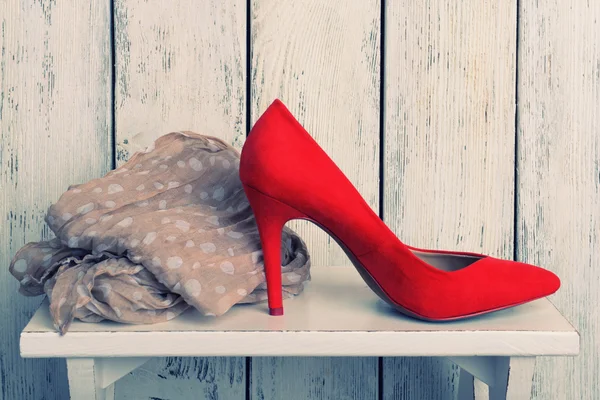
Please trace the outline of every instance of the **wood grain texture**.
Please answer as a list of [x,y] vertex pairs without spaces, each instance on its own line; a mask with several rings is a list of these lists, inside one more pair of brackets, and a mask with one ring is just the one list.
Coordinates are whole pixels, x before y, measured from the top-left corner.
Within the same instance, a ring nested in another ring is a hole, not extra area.
[[116,64],[115,115],[118,163],[124,163],[133,152],[145,147],[158,137],[172,131],[189,130],[221,138],[240,149],[246,134],[246,0],[239,0],[223,2],[218,0],[204,1],[187,0],[175,2],[135,0],[115,0],[115,42]]
[[[362,358],[333,357],[318,359],[306,357],[283,358],[277,357],[254,357],[251,363],[251,398],[260,400],[281,399],[292,400],[321,399],[358,400],[369,400],[376,399],[378,394],[378,385],[377,364],[373,365],[369,362],[364,362]],[[376,360],[376,358],[369,358],[368,360]]]
[[111,166],[110,81],[110,16],[108,1],[82,2],[59,2],[48,0],[29,2],[7,0],[0,3],[0,217],[0,298],[0,399],[68,399],[67,373],[64,361],[40,359],[23,360],[19,355],[19,333],[40,303],[40,298],[25,298],[17,293],[18,284],[8,272],[8,264],[18,249],[26,243],[52,237],[43,219],[48,206],[57,200],[70,184],[81,183],[105,174]]
[[[501,2],[487,1],[432,1],[418,2],[402,0],[386,3],[384,139],[384,219],[403,241],[418,247],[481,251],[497,256],[513,257],[514,190],[516,5],[515,1]],[[448,398],[454,396],[458,371],[434,360],[397,358],[384,360],[384,398],[396,398],[402,395],[418,399],[432,387],[440,388],[426,398]],[[395,378],[400,371],[406,371],[405,381],[412,382],[410,388],[403,391]]]
[[494,384],[488,388],[488,400],[529,400],[531,397],[532,385],[532,381],[536,360],[536,358],[528,357],[499,357],[496,361],[496,378]]
[[[373,208],[378,209],[379,194],[380,30],[380,0],[349,0],[330,2],[315,0],[254,0],[251,4],[251,116],[253,123],[275,98],[280,98],[314,138],[346,174]],[[252,398],[306,398],[308,393],[316,399],[339,398],[340,394],[349,398],[374,398],[377,391],[378,358],[366,358],[337,360],[322,358],[253,359]],[[349,265],[348,259],[336,243],[320,229],[304,221],[295,221],[288,224],[306,241],[314,265]],[[331,370],[332,364],[340,367]],[[275,374],[279,379],[270,379]]]
[[222,399],[241,400],[245,399],[245,359],[241,357],[220,357],[190,358],[169,357],[165,359],[161,358],[153,359],[117,382],[115,395],[115,399],[208,399],[213,400]]
[[115,396],[114,383],[104,388],[101,383],[101,376],[99,365],[91,358],[76,358],[67,360],[67,366],[69,381],[69,394],[71,399],[76,400],[80,399],[101,400],[114,400]]
[[[251,41],[252,61],[251,72],[252,122],[256,120],[275,98],[280,98],[313,137],[352,181],[374,210],[378,210],[379,188],[379,116],[380,108],[379,93],[380,71],[380,0],[348,0],[332,2],[313,0],[290,1],[270,0],[256,0],[252,2]],[[320,229],[304,221],[289,223],[307,243],[314,265],[351,265],[340,247]]]
[[532,397],[536,399],[600,399],[600,320],[598,309],[600,302],[600,26],[600,4],[593,1],[576,0],[568,2],[548,1],[542,3],[520,2],[518,73],[518,151],[517,254],[519,259],[543,266],[559,274],[563,286],[550,299],[581,333],[581,355],[577,358],[539,359],[535,370]]
[[[246,134],[246,1],[199,1],[189,0],[174,2],[134,0],[116,0],[114,12],[115,28],[115,115],[117,150],[117,163],[122,164],[135,152],[145,147],[160,136],[172,131],[189,130],[218,137],[240,149]],[[237,379],[245,374],[245,358],[222,358],[200,359],[170,358],[157,360],[130,374],[126,380],[116,382],[117,399],[131,398],[141,386],[148,397],[170,396],[168,387],[176,391],[176,398],[196,398],[199,392],[206,394],[207,398],[238,398],[245,390],[245,380]],[[223,371],[230,371],[235,380],[219,376]]]
[[454,398],[454,392],[458,391],[460,368],[445,359],[436,357],[416,358],[399,357],[395,358],[384,357],[383,362],[383,394],[382,399],[450,399]]

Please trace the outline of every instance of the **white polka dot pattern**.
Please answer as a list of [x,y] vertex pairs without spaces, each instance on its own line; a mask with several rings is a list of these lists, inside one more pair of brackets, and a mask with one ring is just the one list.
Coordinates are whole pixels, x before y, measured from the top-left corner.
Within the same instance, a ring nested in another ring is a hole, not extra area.
[[194,279],[190,279],[185,283],[184,287],[187,294],[194,297],[198,297],[200,295],[201,289],[201,285],[198,280]]
[[174,257],[169,257],[167,261],[167,266],[171,269],[175,269],[180,268],[183,263],[183,261],[181,257],[177,256],[172,256]]
[[224,294],[226,292],[226,288],[223,286],[220,285],[215,287],[215,292],[219,294]]
[[182,220],[178,220],[175,222],[175,226],[179,229],[184,232],[188,232],[190,228],[190,224],[187,222]]
[[94,203],[92,203],[90,202],[78,208],[77,211],[80,214],[85,214],[93,210],[95,206]]
[[191,159],[190,157],[189,163],[190,167],[195,171],[199,171],[202,170],[203,166],[201,162],[201,161],[194,157],[192,157]]
[[[27,290],[51,293],[51,303],[56,312],[53,323],[63,332],[72,318],[85,318],[91,322],[107,318],[124,322],[147,323],[173,319],[190,306],[197,307],[201,315],[220,316],[237,302],[255,302],[266,300],[264,268],[258,233],[238,175],[239,156],[232,146],[188,132],[167,134],[148,148],[149,154],[139,152],[132,156],[131,161],[101,178],[73,187],[50,208],[46,220],[50,228],[59,233],[52,247],[40,244],[16,254],[10,267],[13,274]],[[282,233],[282,262],[287,264],[282,276],[285,297],[299,293],[308,275],[307,255],[297,240],[290,240],[291,235],[288,229]],[[70,255],[76,255],[79,262],[69,266],[72,273],[45,290],[35,279]],[[88,252],[93,256],[83,258]]]
[[207,218],[206,217],[206,221],[211,224],[217,226],[219,226],[219,217],[217,216],[211,216]]
[[108,193],[109,195],[121,192],[124,190],[122,186],[119,184],[110,184],[108,187]]
[[204,253],[212,253],[216,251],[216,247],[213,243],[207,242],[208,243],[204,243],[200,244],[200,247]]
[[27,262],[23,259],[19,259],[14,263],[13,268],[16,271],[20,273],[24,273],[27,269]]
[[126,217],[117,224],[117,225],[121,227],[126,228],[132,225],[133,221],[133,218],[131,217]]
[[143,244],[145,245],[149,245],[153,243],[157,236],[157,233],[155,232],[151,232],[147,233],[143,240]]
[[213,199],[217,200],[219,201],[223,199],[225,194],[224,189],[223,187],[218,187],[213,193]]
[[234,274],[234,265],[229,261],[225,261],[220,264],[220,268],[223,272],[227,274],[232,275]]

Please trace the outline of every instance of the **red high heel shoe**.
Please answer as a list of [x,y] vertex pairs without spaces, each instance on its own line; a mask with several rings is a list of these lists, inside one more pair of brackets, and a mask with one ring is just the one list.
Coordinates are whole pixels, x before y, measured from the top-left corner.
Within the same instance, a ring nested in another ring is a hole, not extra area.
[[268,301],[271,315],[283,315],[281,280],[280,237],[283,224],[292,219],[306,219],[318,225],[334,237],[346,252],[367,284],[384,300],[403,313],[423,320],[450,320],[464,318],[514,306],[552,294],[560,287],[560,279],[551,272],[535,266],[517,262],[498,259],[480,254],[418,249],[404,245],[372,210],[347,178],[280,101],[276,100],[256,122],[243,147],[240,163],[240,179],[255,215],[263,248],[267,281]]

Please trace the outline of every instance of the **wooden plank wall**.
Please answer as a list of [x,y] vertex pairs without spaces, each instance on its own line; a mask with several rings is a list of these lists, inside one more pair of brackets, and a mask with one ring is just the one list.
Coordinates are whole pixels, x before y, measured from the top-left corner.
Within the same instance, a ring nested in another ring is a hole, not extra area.
[[[246,135],[246,2],[239,0],[222,2],[218,0],[204,1],[188,0],[175,2],[132,0],[116,0],[114,7],[115,51],[115,131],[117,147],[117,163],[123,163],[134,152],[148,145],[158,137],[171,131],[188,130],[219,137],[240,149]],[[192,358],[170,357],[166,359],[154,359],[132,373],[115,386],[116,399],[176,398],[181,399],[208,398],[243,399],[246,392],[246,359],[242,357],[234,358]]]
[[[251,116],[253,123],[274,98],[280,98],[348,176],[376,211],[379,203],[379,102],[380,6],[378,0],[324,2],[320,0],[254,0],[251,11]],[[378,358],[261,358],[252,358],[251,368],[252,398],[301,400],[309,398],[372,399],[377,396]],[[305,239],[310,250],[313,265],[350,265],[346,256],[336,243],[314,225],[304,222],[294,222],[289,225]]]
[[41,298],[25,298],[17,294],[18,284],[8,271],[8,265],[15,252],[26,243],[50,237],[44,218],[47,209],[72,183],[83,182],[109,172],[112,163],[111,114],[111,99],[110,4],[105,1],[83,2],[1,0],[0,5],[0,264],[0,400],[68,399],[67,373],[64,360],[21,359],[19,355],[19,334],[40,303]]
[[[100,176],[167,131],[187,129],[218,136],[241,148],[248,128],[273,99],[280,96],[402,240],[417,246],[480,251],[542,265],[560,274],[564,287],[551,299],[582,333],[582,355],[575,359],[542,358],[538,360],[531,399],[600,398],[600,324],[597,305],[600,301],[600,112],[600,5],[586,0],[533,2],[345,0],[341,1],[291,0],[178,1],[106,0],[93,3],[3,0],[0,4],[0,166],[0,213],[0,261],[5,265],[22,244],[50,235],[42,220],[46,209],[69,185]],[[458,368],[444,361],[427,358],[168,358],[152,360],[117,383],[116,399],[152,398],[297,399],[454,399]],[[5,267],[0,270],[0,319],[5,322],[0,330],[0,400],[37,398],[66,399],[68,391],[64,361],[22,360],[18,354],[18,334],[41,300],[14,296],[17,286]],[[316,265],[340,265],[348,262],[340,248],[322,232],[305,222],[290,224],[306,239]]]
[[[385,148],[383,184],[384,188],[384,219],[401,240],[419,247],[478,251],[502,257],[513,257],[514,146],[516,15],[515,2],[476,1],[454,2],[401,0],[387,2],[385,44]],[[447,399],[454,393],[459,370],[444,360],[428,358],[385,358],[383,365],[383,393],[390,398],[412,398],[416,392],[428,399]]]
[[539,358],[535,370],[532,397],[536,399],[600,399],[600,202],[600,2],[580,0],[567,1],[553,0],[539,3],[522,1],[519,8],[518,101],[517,137],[518,141],[517,174],[517,258],[552,269],[561,277],[562,289],[550,299],[581,333],[581,352],[578,358]]

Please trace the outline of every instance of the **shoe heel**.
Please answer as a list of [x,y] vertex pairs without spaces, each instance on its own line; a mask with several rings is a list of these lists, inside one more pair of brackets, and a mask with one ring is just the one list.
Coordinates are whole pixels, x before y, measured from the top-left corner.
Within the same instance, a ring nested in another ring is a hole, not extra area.
[[270,315],[283,315],[281,268],[281,235],[283,227],[287,221],[298,218],[305,218],[305,215],[281,202],[256,190],[249,186],[243,185],[245,193],[255,216],[263,251],[267,286],[268,303]]

